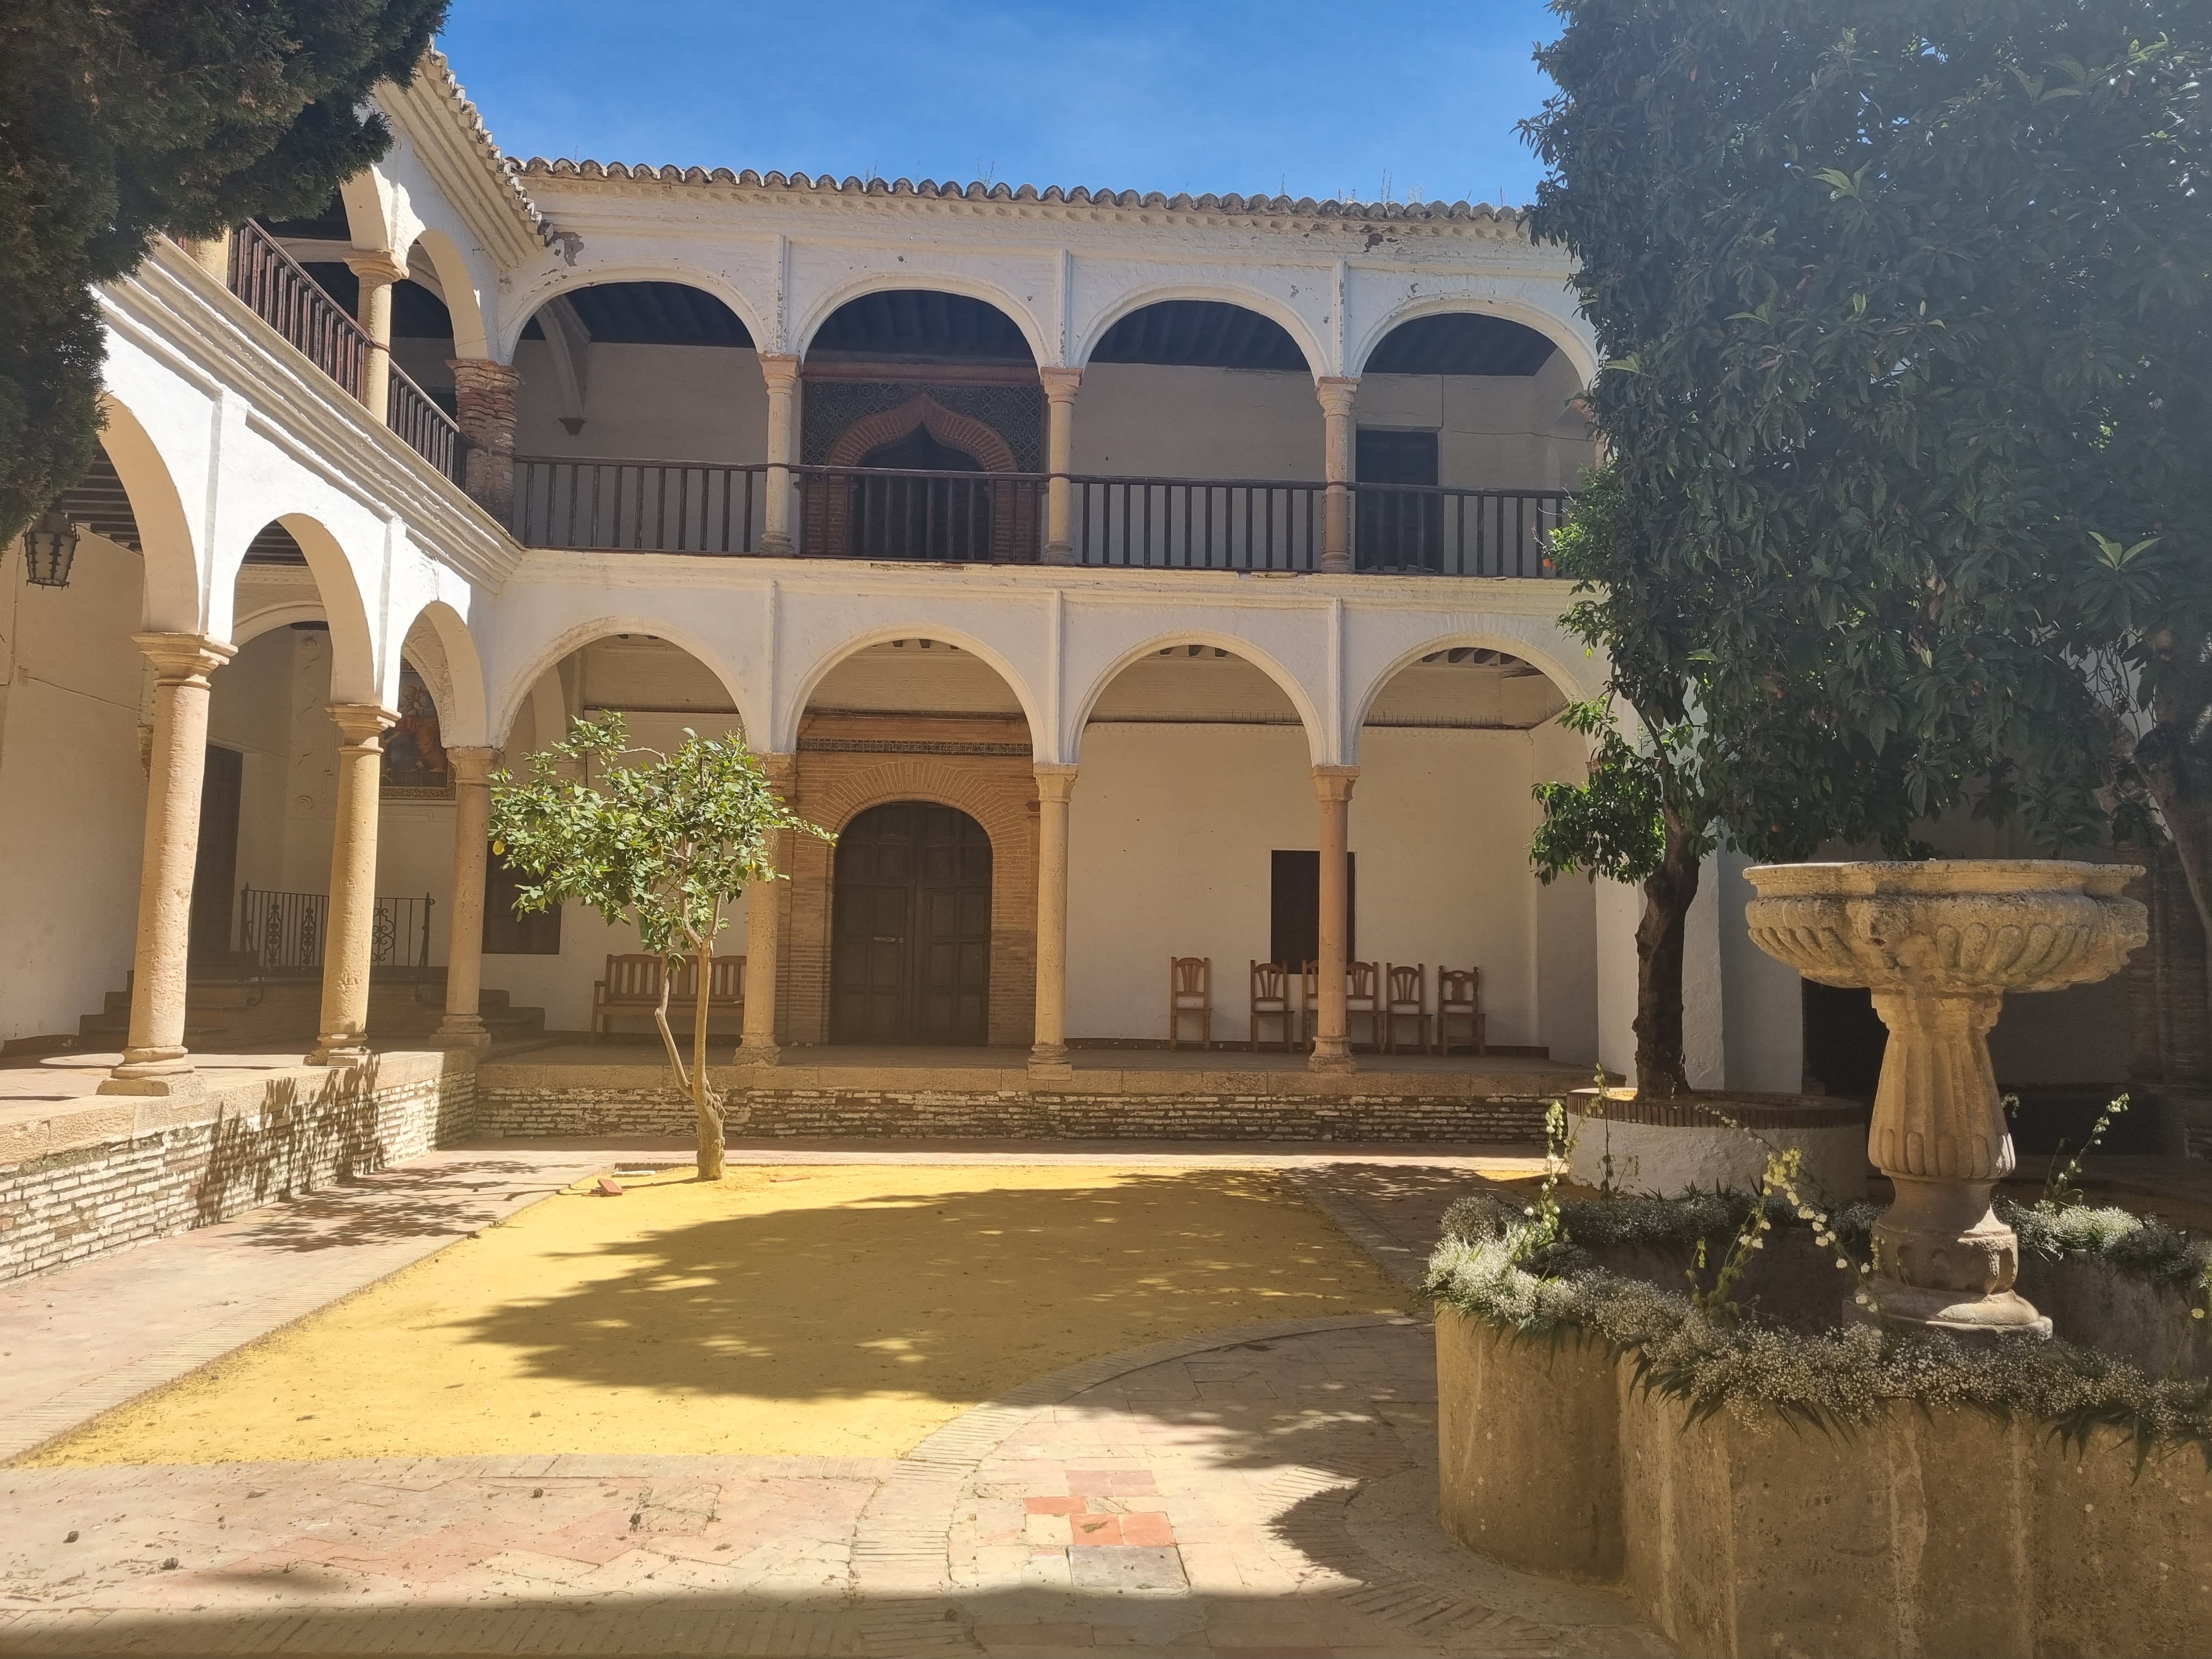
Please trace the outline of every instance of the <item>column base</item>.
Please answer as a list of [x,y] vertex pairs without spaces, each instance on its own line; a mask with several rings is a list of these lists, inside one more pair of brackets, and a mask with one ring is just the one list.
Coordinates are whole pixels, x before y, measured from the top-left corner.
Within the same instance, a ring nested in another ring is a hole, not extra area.
[[1356,1071],[1356,1064],[1345,1039],[1317,1038],[1313,1050],[1309,1058],[1309,1069],[1315,1072],[1342,1074]]
[[1046,544],[1042,556],[1042,562],[1048,564],[1061,565],[1072,565],[1076,562],[1073,546],[1071,543],[1054,542]]
[[1319,563],[1318,569],[1324,574],[1348,574],[1354,568],[1349,554],[1338,554],[1324,553]]
[[1070,1051],[1064,1043],[1041,1044],[1033,1046],[1028,1063],[1028,1071],[1032,1084],[1042,1083],[1058,1085],[1073,1083],[1073,1072]]
[[303,1063],[311,1066],[345,1068],[362,1065],[369,1060],[372,1052],[357,1033],[321,1037],[305,1056]]
[[736,1066],[775,1066],[781,1064],[781,1048],[775,1043],[753,1043],[741,1042],[733,1054],[731,1064]]
[[479,1016],[472,1014],[448,1014],[433,1036],[432,1041],[441,1048],[466,1048],[489,1047],[493,1041],[493,1036]]
[[757,551],[763,555],[790,556],[794,553],[794,543],[789,534],[780,532],[767,532],[763,535]]
[[125,1050],[125,1059],[97,1085],[96,1092],[105,1095],[185,1098],[203,1093],[205,1083],[183,1049],[138,1051],[139,1057],[132,1058],[132,1051]]

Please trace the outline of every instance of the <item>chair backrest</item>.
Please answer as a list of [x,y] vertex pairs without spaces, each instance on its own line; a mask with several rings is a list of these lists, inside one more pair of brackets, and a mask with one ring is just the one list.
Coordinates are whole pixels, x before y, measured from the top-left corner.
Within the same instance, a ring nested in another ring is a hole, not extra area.
[[605,976],[607,995],[611,999],[659,1000],[665,964],[661,957],[648,954],[625,954],[608,956]]
[[733,1003],[743,1000],[744,991],[744,976],[746,958],[743,956],[718,957],[711,959],[709,983],[711,1001]]
[[1318,1005],[1319,963],[1310,958],[1300,966],[1301,1000],[1304,1006],[1310,1008]]
[[1210,957],[1171,957],[1171,999],[1179,1006],[1188,1000],[1193,1006],[1200,1006],[1210,999]]
[[1348,1001],[1363,1001],[1371,1006],[1376,999],[1380,977],[1380,965],[1376,963],[1351,962],[1346,964],[1347,986],[1346,994]]
[[1392,964],[1388,969],[1389,1002],[1392,1009],[1415,1012],[1425,1012],[1425,964],[1413,965]]
[[1290,969],[1284,964],[1273,962],[1263,963],[1254,961],[1250,963],[1251,979],[1250,994],[1252,1005],[1255,1009],[1268,1004],[1273,1010],[1287,1009]]
[[1473,1012],[1478,1008],[1480,969],[1477,969],[1460,970],[1439,968],[1439,1007],[1441,1011]]

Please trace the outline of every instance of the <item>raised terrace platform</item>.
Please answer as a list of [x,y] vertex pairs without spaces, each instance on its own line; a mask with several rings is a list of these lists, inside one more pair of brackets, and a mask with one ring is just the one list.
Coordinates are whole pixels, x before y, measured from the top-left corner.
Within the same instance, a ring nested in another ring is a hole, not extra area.
[[[1315,1073],[1299,1054],[1078,1048],[1066,1081],[1034,1079],[1021,1048],[790,1048],[775,1067],[714,1067],[717,1087],[740,1093],[747,1115],[731,1132],[752,1136],[1020,1136],[1497,1142],[1540,1139],[1547,1103],[1590,1079],[1583,1068],[1522,1056],[1363,1056],[1352,1074]],[[478,1066],[475,1103],[477,1133],[520,1136],[685,1133],[691,1110],[653,1046],[573,1042],[493,1054]]]

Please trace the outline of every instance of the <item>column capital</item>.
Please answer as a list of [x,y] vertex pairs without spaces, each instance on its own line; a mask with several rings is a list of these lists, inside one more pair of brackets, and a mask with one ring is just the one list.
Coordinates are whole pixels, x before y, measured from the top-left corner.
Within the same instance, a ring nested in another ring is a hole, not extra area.
[[797,766],[797,755],[788,752],[755,751],[755,756],[772,785],[781,791],[788,791],[795,782]]
[[1083,372],[1079,368],[1048,367],[1038,369],[1040,380],[1048,401],[1054,403],[1073,402],[1079,392]]
[[199,634],[145,632],[132,635],[133,641],[155,667],[159,682],[168,684],[206,684],[207,677],[234,656],[237,646]]
[[1349,800],[1359,773],[1358,766],[1334,764],[1319,764],[1311,769],[1318,798],[1324,802]]
[[1316,380],[1316,394],[1327,416],[1348,416],[1352,414],[1360,381],[1358,376],[1322,376]]
[[452,765],[457,782],[465,785],[477,786],[486,783],[489,774],[499,763],[501,751],[493,747],[447,745],[445,751]]
[[520,370],[514,365],[487,358],[456,358],[447,359],[447,366],[455,373],[458,389],[493,392],[502,391],[511,392],[520,386],[521,378]]
[[344,747],[359,750],[380,750],[382,733],[398,722],[397,714],[375,704],[331,703],[326,710],[340,728]]
[[770,392],[785,392],[790,390],[798,379],[804,359],[798,354],[761,352],[757,354],[757,360]]
[[408,266],[393,252],[387,250],[361,250],[348,255],[344,261],[349,269],[362,282],[389,284],[406,278],[409,274]]
[[1039,763],[1034,765],[1033,770],[1036,779],[1040,800],[1064,802],[1070,799],[1079,770],[1075,763]]

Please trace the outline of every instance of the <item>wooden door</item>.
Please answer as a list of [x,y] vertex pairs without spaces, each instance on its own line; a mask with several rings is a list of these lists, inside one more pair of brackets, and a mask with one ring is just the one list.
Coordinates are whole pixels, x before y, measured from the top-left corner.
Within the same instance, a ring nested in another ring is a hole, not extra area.
[[992,848],[980,824],[956,809],[922,802],[898,802],[860,814],[840,836],[836,854],[832,933],[831,1042],[839,1043],[981,1046],[988,1041]]
[[242,802],[242,752],[210,744],[206,750],[190,927],[190,956],[204,960],[222,957],[231,950],[233,919],[238,902],[236,873]]

